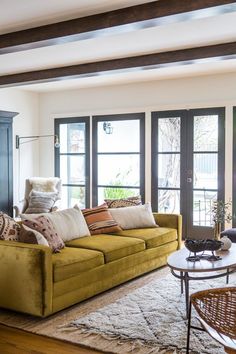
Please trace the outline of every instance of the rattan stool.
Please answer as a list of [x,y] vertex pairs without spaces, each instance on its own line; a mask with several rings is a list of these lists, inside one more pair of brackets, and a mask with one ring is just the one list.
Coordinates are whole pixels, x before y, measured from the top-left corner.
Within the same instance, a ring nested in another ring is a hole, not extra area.
[[[227,287],[225,288],[212,289],[196,292],[190,296],[190,305],[188,317],[187,349],[186,353],[189,353],[190,330],[191,328],[208,331],[209,335],[224,346],[226,352],[231,354],[236,353],[236,287]],[[191,314],[192,306],[194,307],[197,313],[197,317],[203,327],[191,326]]]

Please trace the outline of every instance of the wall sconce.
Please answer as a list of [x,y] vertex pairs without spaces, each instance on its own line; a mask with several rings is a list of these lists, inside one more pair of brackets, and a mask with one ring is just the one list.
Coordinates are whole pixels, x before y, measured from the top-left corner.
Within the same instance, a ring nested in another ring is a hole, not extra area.
[[103,125],[103,130],[104,130],[106,134],[112,134],[113,132],[113,127],[112,127],[110,122],[104,122]]
[[[16,135],[16,149],[20,149],[19,148],[21,144],[30,142],[38,139],[39,138],[50,137],[54,137],[54,146],[55,148],[59,148],[60,146],[59,139],[58,135],[46,135],[30,136],[22,136]],[[24,139],[25,141],[25,139],[28,141],[22,142],[20,141]],[[29,139],[31,140],[28,140]]]

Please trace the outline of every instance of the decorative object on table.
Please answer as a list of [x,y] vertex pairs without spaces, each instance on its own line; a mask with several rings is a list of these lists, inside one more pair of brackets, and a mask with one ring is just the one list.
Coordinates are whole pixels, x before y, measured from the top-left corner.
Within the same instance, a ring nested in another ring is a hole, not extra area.
[[226,236],[234,243],[236,243],[236,228],[229,228],[231,229],[227,229],[221,232],[221,237]]
[[[201,259],[205,259],[211,261],[215,261],[221,259],[221,257],[214,254],[214,250],[215,251],[219,250],[222,246],[223,245],[221,241],[217,240],[206,239],[200,240],[186,239],[185,242],[185,247],[190,251],[190,255],[186,258],[189,261],[195,262],[196,261],[200,261]],[[212,253],[211,255],[203,253],[206,251],[211,251]],[[195,253],[192,256],[191,253]],[[202,254],[198,254],[196,253],[201,253]]]
[[232,245],[232,241],[226,236],[223,236],[220,240],[222,243],[221,250],[225,251],[229,250]]
[[232,216],[229,210],[229,209],[231,205],[231,201],[230,201],[226,203],[222,200],[218,200],[213,203],[212,212],[212,218],[214,225],[214,239],[219,240],[220,240],[220,236],[222,224],[230,222],[232,220]]

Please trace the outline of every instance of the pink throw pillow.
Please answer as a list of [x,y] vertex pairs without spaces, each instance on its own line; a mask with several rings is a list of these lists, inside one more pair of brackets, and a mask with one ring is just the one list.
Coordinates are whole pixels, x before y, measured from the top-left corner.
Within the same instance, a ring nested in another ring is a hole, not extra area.
[[55,254],[56,253],[61,251],[59,250],[65,247],[65,246],[63,241],[59,235],[57,233],[54,226],[51,221],[50,219],[45,216],[39,216],[39,217],[32,219],[34,220],[29,220],[27,219],[23,221],[23,225],[24,224],[30,228],[35,230],[39,232],[45,237],[48,242],[49,246]]

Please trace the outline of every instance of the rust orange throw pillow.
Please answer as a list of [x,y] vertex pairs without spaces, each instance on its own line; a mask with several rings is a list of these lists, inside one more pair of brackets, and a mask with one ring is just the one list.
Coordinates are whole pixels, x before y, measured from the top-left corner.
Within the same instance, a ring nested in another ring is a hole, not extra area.
[[59,250],[65,247],[64,243],[61,238],[57,233],[50,219],[45,216],[40,216],[29,221],[28,219],[27,219],[23,221],[23,224],[34,230],[38,231],[39,232],[45,237],[48,242],[49,246],[55,254],[56,253],[61,251]]
[[106,203],[105,203],[101,205],[90,209],[83,209],[82,212],[84,216],[91,234],[93,235],[97,234],[106,233],[113,233],[118,232],[122,230],[118,225],[118,224],[113,218],[108,210],[108,207]]

